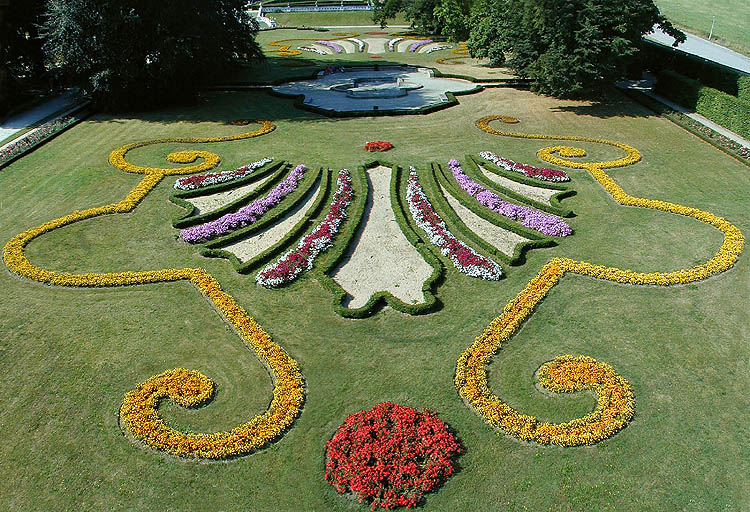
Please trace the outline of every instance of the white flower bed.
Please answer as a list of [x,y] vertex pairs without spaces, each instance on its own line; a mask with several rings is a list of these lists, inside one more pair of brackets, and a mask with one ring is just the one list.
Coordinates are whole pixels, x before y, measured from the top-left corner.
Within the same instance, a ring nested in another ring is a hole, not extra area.
[[296,48],[299,50],[305,51],[312,52],[322,55],[327,55],[327,52],[324,51],[317,48],[306,46],[300,46]]
[[435,46],[428,49],[423,53],[428,54],[429,54],[433,52],[454,48],[450,45],[437,45],[439,46]]
[[389,51],[396,51],[395,47],[399,42],[404,40],[403,36],[398,38],[392,39],[388,42],[388,47]]
[[348,38],[347,40],[357,44],[358,50],[360,52],[364,52],[365,44],[361,39],[355,38]]

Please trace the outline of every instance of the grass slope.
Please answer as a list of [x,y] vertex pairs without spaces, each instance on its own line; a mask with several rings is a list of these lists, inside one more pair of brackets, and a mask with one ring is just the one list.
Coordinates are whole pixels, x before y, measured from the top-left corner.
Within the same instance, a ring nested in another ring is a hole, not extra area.
[[[524,444],[491,431],[458,397],[452,381],[456,358],[551,256],[559,255],[638,270],[675,269],[702,262],[715,252],[721,241],[719,232],[691,219],[641,209],[618,207],[597,183],[580,171],[571,171],[577,194],[561,203],[578,215],[569,221],[577,233],[554,248],[529,251],[525,266],[505,268],[508,277],[494,284],[465,277],[449,266],[437,294],[444,307],[436,313],[414,317],[386,309],[365,320],[348,320],[334,313],[329,292],[313,279],[304,279],[281,291],[260,289],[225,260],[203,258],[176,237],[170,221],[181,209],[168,201],[174,178],[166,179],[130,214],[91,219],[49,233],[28,246],[29,259],[40,266],[72,271],[201,266],[208,270],[302,367],[309,395],[300,418],[281,441],[254,455],[219,464],[178,460],[131,443],[118,427],[117,414],[123,395],[139,382],[166,369],[181,366],[202,371],[218,383],[218,397],[206,407],[190,412],[164,402],[165,420],[181,430],[208,431],[231,428],[265,409],[272,388],[263,368],[197,291],[185,282],[96,290],[51,288],[0,270],[0,363],[1,385],[0,507],[15,510],[368,510],[339,495],[323,479],[323,445],[346,415],[385,400],[433,409],[456,430],[466,448],[461,471],[427,499],[424,510],[743,510],[750,500],[747,484],[750,380],[747,355],[750,319],[750,261],[745,253],[733,269],[708,281],[669,289],[628,287],[567,275],[489,367],[491,388],[515,408],[548,420],[563,421],[590,411],[594,403],[592,395],[550,396],[535,391],[532,375],[539,365],[562,353],[585,354],[609,363],[635,387],[636,418],[623,432],[593,447],[566,449]],[[221,171],[268,156],[313,166],[353,168],[372,157],[360,148],[366,140],[389,140],[396,146],[386,157],[395,164],[424,166],[488,149],[522,162],[537,163],[536,150],[551,144],[493,136],[475,129],[474,120],[486,114],[506,114],[522,119],[517,130],[602,137],[632,144],[644,154],[643,162],[610,173],[631,194],[668,200],[713,211],[750,233],[750,177],[747,167],[665,120],[621,97],[606,105],[557,100],[510,89],[493,89],[459,99],[461,105],[429,115],[386,118],[329,119],[292,108],[292,102],[258,91],[203,94],[200,104],[129,117],[96,116],[78,125],[0,172],[0,240],[70,211],[122,199],[140,179],[109,167],[108,152],[125,143],[167,136],[213,136],[242,130],[222,123],[235,118],[267,118],[277,123],[277,130],[258,139],[206,145],[162,144],[135,150],[127,157],[134,163],[162,165],[167,153],[182,148],[208,149],[222,156]],[[612,148],[580,143],[597,160],[620,156]]]
[[655,0],[655,4],[666,17],[681,28],[691,33],[707,38],[711,30],[713,17],[716,17],[712,40],[750,57],[750,13],[747,2],[743,0],[722,0],[710,2],[699,0]]

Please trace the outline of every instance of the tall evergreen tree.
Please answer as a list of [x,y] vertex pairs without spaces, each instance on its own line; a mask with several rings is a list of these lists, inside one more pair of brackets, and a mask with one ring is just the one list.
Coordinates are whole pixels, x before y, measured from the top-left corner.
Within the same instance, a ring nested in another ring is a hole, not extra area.
[[44,46],[49,65],[60,69],[66,80],[89,94],[101,106],[117,109],[151,105],[189,96],[202,84],[219,78],[240,60],[263,55],[254,39],[258,27],[245,11],[245,0],[78,0],[49,0],[43,30],[46,40]]

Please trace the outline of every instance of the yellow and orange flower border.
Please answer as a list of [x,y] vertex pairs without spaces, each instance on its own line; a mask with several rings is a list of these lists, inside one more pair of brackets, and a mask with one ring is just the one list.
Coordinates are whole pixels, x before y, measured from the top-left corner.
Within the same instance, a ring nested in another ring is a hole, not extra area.
[[563,360],[555,360],[564,371],[555,371],[555,379],[543,378],[552,367],[543,366],[540,370],[541,384],[554,391],[573,391],[587,387],[596,391],[599,398],[597,408],[593,413],[562,424],[541,423],[536,418],[519,413],[491,392],[488,386],[486,368],[494,354],[515,334],[537,305],[566,273],[583,275],[623,284],[667,286],[698,281],[727,270],[735,263],[744,247],[744,237],[738,228],[724,219],[708,212],[664,201],[635,197],[626,193],[604,170],[633,164],[641,160],[641,154],[632,146],[607,140],[574,136],[551,136],[532,133],[507,132],[491,128],[490,121],[504,120],[504,116],[485,116],[475,123],[480,129],[491,134],[529,139],[562,140],[599,143],[617,147],[627,154],[622,158],[606,162],[576,162],[564,157],[585,157],[585,149],[566,146],[553,146],[541,149],[537,155],[544,161],[564,167],[587,170],[618,203],[627,206],[643,207],[691,217],[714,226],[724,234],[724,241],[716,254],[706,262],[691,268],[668,272],[638,272],[563,258],[552,258],[513,300],[505,306],[503,313],[492,321],[458,359],[454,382],[461,397],[492,426],[522,440],[565,446],[579,446],[599,442],[624,428],[633,416],[634,400],[629,384],[610,367],[585,356],[563,356]]
[[270,121],[258,121],[262,126],[257,130],[230,136],[210,138],[176,138],[151,140],[122,146],[110,153],[109,162],[122,171],[146,175],[122,201],[72,213],[45,223],[16,235],[3,247],[3,259],[10,270],[23,277],[53,285],[79,287],[109,287],[164,282],[189,281],[207,298],[234,328],[244,342],[270,371],[274,384],[272,401],[266,412],[227,432],[186,434],[168,427],[158,415],[157,402],[165,397],[187,407],[199,405],[212,397],[213,385],[209,379],[198,372],[182,369],[170,370],[147,380],[125,396],[120,412],[121,423],[137,438],[149,446],[180,456],[218,459],[247,454],[261,448],[282,435],[300,413],[305,397],[303,376],[298,365],[246,312],[229,294],[222,290],[217,280],[201,268],[164,269],[151,271],[130,271],[110,273],[69,273],[43,269],[31,264],[23,250],[34,239],[43,234],[78,221],[103,215],[129,212],[167,175],[200,172],[215,168],[220,160],[218,155],[205,151],[182,151],[169,154],[167,160],[177,163],[192,163],[201,157],[202,163],[180,168],[160,168],[136,166],[127,162],[124,157],[129,150],[149,145],[169,142],[186,143],[206,143],[248,139],[271,132],[276,128]]

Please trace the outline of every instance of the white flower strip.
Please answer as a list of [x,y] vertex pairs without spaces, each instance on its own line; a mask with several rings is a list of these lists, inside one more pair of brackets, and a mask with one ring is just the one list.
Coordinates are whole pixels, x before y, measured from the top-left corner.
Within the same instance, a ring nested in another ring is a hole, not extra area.
[[439,46],[434,46],[428,49],[423,53],[428,54],[434,52],[449,49],[453,48],[452,47],[451,45],[437,45]]
[[487,280],[499,280],[502,275],[501,267],[495,262],[479,254],[454,236],[448,229],[445,223],[434,210],[431,204],[425,195],[417,177],[416,169],[412,166],[409,170],[409,176],[406,194],[409,210],[415,222],[422,230],[426,232],[431,243],[440,248],[442,254],[449,257],[457,269],[468,276],[481,278]]
[[299,50],[305,51],[312,52],[322,55],[327,55],[327,52],[324,51],[317,48],[306,46],[300,46],[296,48]]
[[364,52],[365,45],[364,41],[361,40],[357,38],[348,38],[347,40],[357,44],[359,53],[360,52]]
[[174,184],[174,188],[180,190],[192,190],[205,187],[216,184],[231,181],[245,177],[254,171],[273,161],[272,157],[267,157],[260,160],[233,170],[204,175],[194,175],[178,179]]
[[404,40],[403,36],[398,38],[392,39],[388,42],[388,47],[389,51],[395,51],[395,47],[399,42]]

